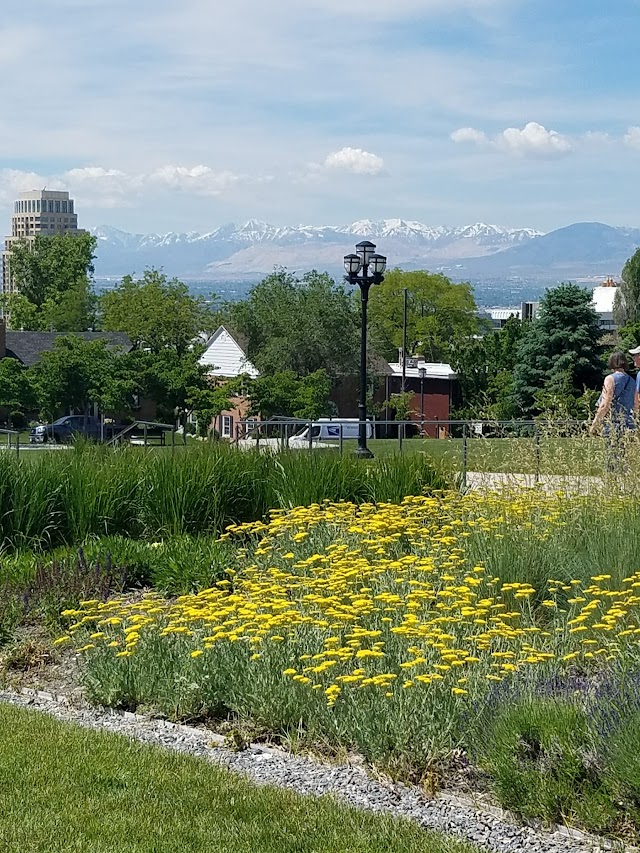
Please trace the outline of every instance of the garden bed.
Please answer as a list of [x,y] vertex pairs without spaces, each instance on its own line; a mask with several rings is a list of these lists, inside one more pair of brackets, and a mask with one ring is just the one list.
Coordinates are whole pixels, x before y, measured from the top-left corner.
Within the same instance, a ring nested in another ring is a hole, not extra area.
[[[639,838],[640,650],[640,545],[637,535],[640,511],[633,497],[602,495],[579,499],[534,490],[489,494],[438,493],[393,503],[323,503],[273,512],[267,521],[234,524],[213,544],[225,554],[210,585],[175,597],[157,590],[91,595],[66,610],[53,653],[80,659],[85,696],[97,703],[188,721],[201,721],[244,742],[257,739],[327,756],[361,755],[370,767],[430,790],[482,782],[502,804],[528,818],[569,823],[634,842]],[[164,539],[148,547],[160,566],[175,545]],[[13,666],[12,683],[25,682]]]

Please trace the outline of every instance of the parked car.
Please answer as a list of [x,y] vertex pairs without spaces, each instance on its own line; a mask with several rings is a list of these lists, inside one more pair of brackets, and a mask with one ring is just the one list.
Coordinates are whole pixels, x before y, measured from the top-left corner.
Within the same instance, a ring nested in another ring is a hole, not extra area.
[[101,424],[100,419],[92,416],[78,415],[70,415],[59,418],[51,424],[44,424],[31,428],[29,439],[31,444],[53,442],[61,444],[66,444],[78,437],[82,437],[94,441],[108,441],[125,428],[125,424],[109,423]]

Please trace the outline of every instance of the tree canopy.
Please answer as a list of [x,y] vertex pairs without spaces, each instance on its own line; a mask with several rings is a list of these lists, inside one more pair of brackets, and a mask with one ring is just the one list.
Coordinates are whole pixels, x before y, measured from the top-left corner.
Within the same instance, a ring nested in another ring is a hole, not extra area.
[[624,327],[640,323],[640,249],[638,249],[632,257],[628,259],[622,270],[620,286],[617,290],[614,303],[614,318],[617,324]]
[[12,244],[10,251],[10,269],[18,291],[2,298],[12,328],[31,330],[84,331],[92,327],[95,319],[95,297],[92,290],[93,264],[96,239],[88,233],[73,234],[68,232],[52,236],[37,235],[32,241],[20,240]]
[[592,304],[592,294],[576,285],[566,283],[546,292],[541,302],[538,317],[530,323],[519,345],[517,353],[518,360],[514,372],[514,398],[521,414],[531,416],[541,412],[541,394],[569,402],[581,396],[585,389],[595,388],[601,381],[603,370],[599,320]]
[[165,274],[155,269],[147,269],[140,281],[127,274],[116,288],[105,293],[100,299],[100,325],[104,330],[126,332],[136,348],[146,348],[157,354],[169,348],[181,356],[189,350],[199,333],[212,331],[213,316],[204,299],[192,296],[187,286],[176,279],[169,280]]
[[33,410],[37,405],[35,392],[28,369],[14,358],[1,358],[0,363],[0,408],[7,411],[9,425],[16,416],[24,417],[28,411]]
[[470,283],[454,284],[446,276],[425,271],[404,271],[395,269],[386,273],[383,284],[371,288],[369,313],[372,347],[390,359],[396,357],[398,349],[403,344],[403,323],[404,289],[407,289],[407,332],[408,354],[421,354],[429,361],[443,361],[449,358],[452,342],[472,335],[478,331],[479,325],[476,305]]
[[458,376],[459,390],[461,399],[457,414],[462,417],[496,420],[507,420],[517,415],[513,385],[513,372],[518,362],[518,349],[523,333],[523,325],[519,319],[511,317],[501,329],[492,331],[482,336],[475,336],[458,341],[454,348],[451,363]]
[[277,414],[296,418],[313,419],[327,413],[331,381],[325,369],[320,369],[303,377],[297,376],[294,371],[288,370],[258,377],[247,381],[247,389],[251,404],[250,415],[259,415],[265,420]]
[[338,285],[326,274],[311,271],[300,279],[285,270],[279,270],[268,276],[251,290],[246,300],[227,305],[226,313],[233,327],[246,338],[248,357],[261,374],[273,374],[288,370],[299,376],[304,376],[325,368],[331,376],[357,371],[359,346],[359,328],[358,309],[351,296],[342,285]]

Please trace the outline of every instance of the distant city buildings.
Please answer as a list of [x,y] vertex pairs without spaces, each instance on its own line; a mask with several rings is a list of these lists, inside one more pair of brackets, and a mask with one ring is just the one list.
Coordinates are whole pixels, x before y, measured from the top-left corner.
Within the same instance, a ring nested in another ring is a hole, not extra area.
[[42,190],[22,193],[14,203],[14,210],[11,221],[11,234],[5,238],[5,247],[2,253],[2,293],[6,295],[15,291],[15,285],[10,268],[11,246],[18,241],[25,240],[31,243],[37,235],[50,236],[66,232],[77,234],[84,233],[78,226],[78,220],[74,208],[74,201],[66,191],[57,191]]
[[[601,285],[594,287],[592,300],[593,306],[598,316],[601,329],[605,332],[615,331],[617,327],[613,315],[615,298],[619,285],[610,277]],[[535,319],[539,309],[540,302],[522,302],[519,307],[490,307],[482,309],[480,313],[481,317],[490,321],[495,329],[502,328],[510,318],[516,318],[525,321]]]

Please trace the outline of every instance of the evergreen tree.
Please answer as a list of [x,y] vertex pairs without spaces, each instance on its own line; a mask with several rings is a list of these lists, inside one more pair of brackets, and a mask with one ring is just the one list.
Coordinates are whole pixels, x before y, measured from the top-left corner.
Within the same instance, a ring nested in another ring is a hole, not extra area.
[[585,389],[594,388],[601,382],[603,372],[601,338],[598,316],[593,307],[591,293],[574,284],[566,283],[547,291],[541,302],[538,317],[530,324],[518,347],[518,362],[514,371],[514,398],[521,415],[532,416],[540,413],[540,392],[547,396],[556,396],[564,401],[570,411],[572,402],[582,395]]

